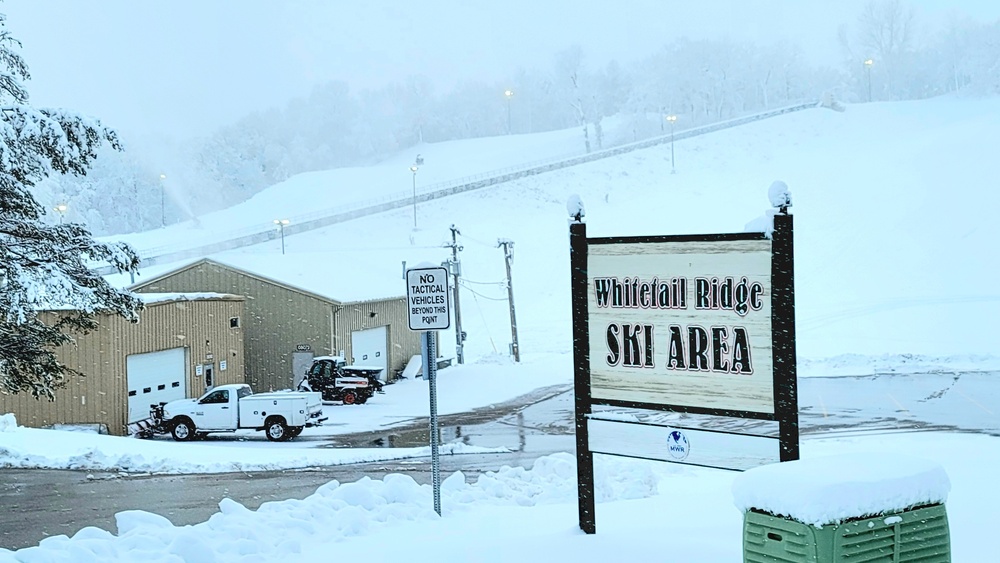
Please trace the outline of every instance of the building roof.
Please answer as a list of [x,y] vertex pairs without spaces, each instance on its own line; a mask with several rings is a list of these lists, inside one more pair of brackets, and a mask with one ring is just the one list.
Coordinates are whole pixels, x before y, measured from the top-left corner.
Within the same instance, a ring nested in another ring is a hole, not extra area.
[[[173,302],[184,301],[209,300],[244,301],[245,297],[237,295],[221,293],[205,292],[184,292],[182,293],[148,293],[134,294],[147,306],[156,305]],[[51,305],[39,310],[52,311],[73,311],[78,309],[79,307],[71,305]]]
[[329,256],[305,256],[298,254],[294,256],[266,256],[247,254],[234,254],[223,260],[204,258],[178,266],[159,266],[149,270],[155,275],[128,287],[138,289],[186,270],[205,264],[228,269],[336,305],[341,305],[349,303],[403,298],[406,291],[400,264],[391,273],[375,271],[367,267],[361,268],[331,263]]
[[205,292],[186,292],[184,293],[141,293],[135,294],[146,306],[172,302],[183,301],[210,300],[218,300],[241,301],[245,299],[243,296],[223,293]]

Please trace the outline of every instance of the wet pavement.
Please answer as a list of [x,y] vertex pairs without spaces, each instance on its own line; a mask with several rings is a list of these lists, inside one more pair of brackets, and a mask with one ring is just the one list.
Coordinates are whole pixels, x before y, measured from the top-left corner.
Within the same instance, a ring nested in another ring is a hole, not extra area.
[[[1000,372],[936,372],[923,374],[883,374],[852,377],[824,377],[804,378],[799,381],[800,431],[802,436],[840,435],[924,431],[952,431],[982,433],[1000,437]],[[494,448],[503,446],[512,452],[543,455],[557,451],[573,451],[573,395],[571,385],[546,388],[512,402],[466,413],[440,417],[439,428],[442,443],[458,441],[469,445]],[[423,447],[429,443],[429,420],[418,419],[383,431],[337,436],[326,447]],[[763,435],[777,435],[777,425],[773,422],[619,409],[608,409],[632,414],[643,420],[686,426],[745,432]]]
[[[471,412],[438,417],[441,443],[460,442],[468,445],[492,448],[504,447],[513,452],[532,454],[536,457],[573,448],[573,441],[565,439],[573,435],[573,398],[571,386],[564,385],[544,388],[509,402],[475,410]],[[335,436],[327,447],[419,447],[429,445],[429,419],[421,418],[378,432],[368,432]]]

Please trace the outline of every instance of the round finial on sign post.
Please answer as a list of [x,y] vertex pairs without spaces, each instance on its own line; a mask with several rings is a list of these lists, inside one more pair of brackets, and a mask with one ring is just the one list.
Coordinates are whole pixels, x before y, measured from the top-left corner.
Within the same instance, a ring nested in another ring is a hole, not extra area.
[[781,213],[787,213],[787,208],[791,206],[791,194],[787,185],[782,181],[774,181],[771,185],[768,191],[768,197],[772,207],[779,209]]
[[581,222],[583,217],[585,216],[584,204],[578,194],[573,194],[567,199],[566,207],[570,218],[577,222]]

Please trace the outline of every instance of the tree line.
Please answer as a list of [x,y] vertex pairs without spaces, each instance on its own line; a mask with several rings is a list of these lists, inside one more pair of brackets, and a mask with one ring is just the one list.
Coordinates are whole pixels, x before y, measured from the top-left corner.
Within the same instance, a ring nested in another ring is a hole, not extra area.
[[[956,92],[983,95],[1000,94],[1000,22],[985,24],[955,17],[934,34],[921,34],[915,11],[901,0],[877,0],[868,4],[853,24],[843,26],[838,34],[844,58],[838,67],[811,65],[795,45],[780,43],[762,45],[725,39],[678,39],[626,66],[613,61],[595,68],[578,46],[557,54],[545,68],[524,68],[504,81],[462,83],[447,91],[436,91],[427,77],[413,76],[377,89],[355,91],[346,80],[317,85],[308,96],[291,100],[280,107],[251,114],[183,148],[179,160],[187,164],[164,171],[140,151],[104,151],[87,177],[55,177],[40,188],[39,199],[67,205],[63,213],[52,212],[49,219],[82,221],[98,235],[138,231],[191,218],[189,198],[196,194],[198,214],[233,205],[300,172],[370,164],[416,144],[506,134],[536,133],[579,126],[581,153],[668,132],[665,115],[678,115],[677,126],[691,126],[814,99],[826,93],[847,102],[919,99]],[[619,120],[612,132],[605,128],[607,118]]]

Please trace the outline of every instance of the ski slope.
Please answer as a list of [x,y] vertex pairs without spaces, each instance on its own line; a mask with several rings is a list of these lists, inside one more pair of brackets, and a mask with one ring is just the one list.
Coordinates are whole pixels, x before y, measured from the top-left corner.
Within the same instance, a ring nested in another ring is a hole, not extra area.
[[[510,338],[502,253],[496,247],[497,237],[515,240],[514,287],[522,354],[565,353],[570,349],[569,265],[565,200],[576,192],[586,204],[589,236],[734,232],[766,211],[768,185],[779,178],[792,188],[795,215],[798,352],[805,359],[850,354],[991,355],[1000,295],[993,282],[999,226],[993,217],[1000,200],[994,185],[1000,168],[991,148],[1000,145],[1000,100],[943,99],[848,106],[846,113],[808,110],[676,143],[676,174],[671,174],[670,146],[652,148],[419,205],[415,230],[412,209],[403,209],[285,238],[286,254],[281,256],[279,240],[211,256],[280,280],[285,273],[306,271],[335,280],[329,296],[378,297],[395,286],[403,294],[401,262],[442,261],[450,254],[441,247],[453,222],[461,231],[463,274],[468,283],[462,294],[463,328],[470,333],[466,351],[470,359],[505,352]],[[468,174],[477,167],[564,152],[573,131],[425,145],[370,168],[304,174],[274,186],[248,201],[212,216],[212,222],[234,229],[324,205],[337,197],[337,175],[350,176],[352,186],[410,182],[408,164],[418,151],[427,163],[417,175],[437,169],[438,178]],[[145,245],[168,244],[182,237],[199,237],[199,229],[188,224],[141,234]],[[150,267],[141,274],[150,277],[180,264]]]

